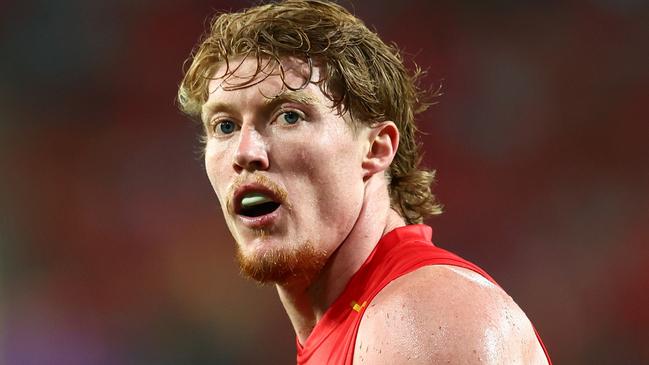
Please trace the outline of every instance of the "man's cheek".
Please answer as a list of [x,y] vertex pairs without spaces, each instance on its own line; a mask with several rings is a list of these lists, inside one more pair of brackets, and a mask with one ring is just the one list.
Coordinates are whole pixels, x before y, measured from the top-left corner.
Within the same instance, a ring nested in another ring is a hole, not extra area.
[[322,148],[323,146],[316,144],[315,145],[311,145],[309,149],[300,149],[294,150],[292,154],[287,154],[284,161],[291,161],[291,165],[296,169],[311,171],[316,169],[321,170],[327,170],[327,165],[329,165],[333,156],[334,151],[331,147],[327,148]]

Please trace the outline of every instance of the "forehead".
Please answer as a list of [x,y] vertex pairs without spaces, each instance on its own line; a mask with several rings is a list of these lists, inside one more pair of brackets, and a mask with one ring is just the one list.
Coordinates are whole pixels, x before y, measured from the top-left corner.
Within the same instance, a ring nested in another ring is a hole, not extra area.
[[213,73],[208,86],[208,98],[207,103],[228,97],[228,92],[249,89],[258,90],[260,94],[267,98],[273,98],[287,91],[294,90],[302,90],[316,98],[330,100],[324,96],[318,85],[320,77],[320,67],[312,65],[306,61],[293,57],[282,58],[279,62],[275,60],[255,57],[237,57],[230,59],[227,63],[223,62],[219,64]]

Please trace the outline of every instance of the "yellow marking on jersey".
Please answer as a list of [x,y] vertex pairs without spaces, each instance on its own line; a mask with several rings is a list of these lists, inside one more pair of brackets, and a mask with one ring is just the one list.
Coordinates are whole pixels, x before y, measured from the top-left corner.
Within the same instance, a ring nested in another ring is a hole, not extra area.
[[367,305],[367,303],[365,300],[360,306],[356,301],[352,301],[350,304],[353,310],[360,313]]

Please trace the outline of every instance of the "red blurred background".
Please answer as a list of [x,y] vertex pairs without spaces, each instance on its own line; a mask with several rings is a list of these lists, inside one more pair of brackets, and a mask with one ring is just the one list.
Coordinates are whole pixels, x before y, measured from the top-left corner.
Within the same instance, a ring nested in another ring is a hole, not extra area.
[[[263,288],[238,277],[232,242],[199,158],[198,127],[181,116],[173,103],[183,64],[213,11],[248,7],[253,1],[154,1],[0,1],[0,340],[0,364],[169,364],[294,363],[294,333],[272,287]],[[443,86],[444,97],[419,119],[426,151],[425,164],[438,170],[439,181],[435,189],[446,208],[444,215],[430,220],[437,244],[478,263],[493,275],[533,320],[556,364],[649,364],[649,119],[649,5],[643,0],[521,1],[365,1],[343,2],[385,39],[404,48],[408,60],[429,70],[424,83]]]

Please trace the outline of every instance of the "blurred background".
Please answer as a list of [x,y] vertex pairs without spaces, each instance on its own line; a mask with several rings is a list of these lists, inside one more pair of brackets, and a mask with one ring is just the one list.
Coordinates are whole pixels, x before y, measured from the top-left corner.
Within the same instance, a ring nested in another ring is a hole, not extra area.
[[[0,365],[61,364],[287,364],[295,362],[295,334],[272,287],[262,287],[238,277],[233,245],[199,157],[198,128],[179,113],[173,103],[183,63],[205,27],[207,17],[216,11],[248,7],[253,1],[186,0],[90,1],[4,0],[0,6]],[[442,83],[444,96],[419,119],[426,153],[425,164],[438,170],[437,194],[446,207],[443,216],[429,220],[437,244],[481,265],[513,296],[535,324],[556,364],[649,364],[649,166],[649,3],[640,0],[522,1],[366,1],[342,2],[382,36],[403,48],[410,66],[415,62],[429,72],[423,83],[434,87]]]

